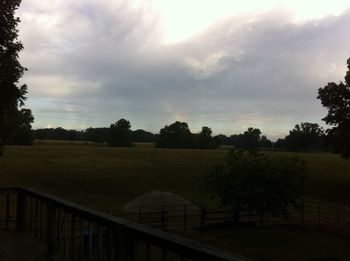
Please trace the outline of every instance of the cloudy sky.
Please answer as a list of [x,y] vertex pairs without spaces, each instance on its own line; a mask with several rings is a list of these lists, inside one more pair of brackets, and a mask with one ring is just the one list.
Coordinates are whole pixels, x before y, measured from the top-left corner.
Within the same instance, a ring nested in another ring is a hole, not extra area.
[[317,98],[317,89],[332,81],[342,81],[345,74],[347,59],[350,55],[350,0],[300,0],[288,1],[266,0],[150,0],[146,1],[118,0],[77,0],[73,1],[51,0],[23,0],[17,15],[21,18],[20,37],[26,49],[20,55],[21,63],[29,69],[23,80],[29,87],[27,106],[31,108],[36,119],[33,128],[56,127],[83,129],[90,126],[95,127],[108,126],[122,117],[131,120],[132,129],[141,128],[155,132],[165,125],[179,120],[188,122],[192,132],[198,132],[202,126],[210,126],[214,133],[232,134],[241,132],[251,126],[260,128],[262,132],[272,139],[286,135],[295,124],[305,121],[321,123],[325,112]]

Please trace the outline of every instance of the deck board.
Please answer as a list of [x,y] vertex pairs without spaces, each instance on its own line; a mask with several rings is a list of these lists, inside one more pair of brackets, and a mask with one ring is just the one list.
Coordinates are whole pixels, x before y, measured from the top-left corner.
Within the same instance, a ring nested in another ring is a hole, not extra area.
[[4,231],[0,231],[0,260],[3,261],[38,261],[47,260],[45,257],[45,247],[42,243],[32,240],[28,239],[24,237],[20,234],[13,232]]

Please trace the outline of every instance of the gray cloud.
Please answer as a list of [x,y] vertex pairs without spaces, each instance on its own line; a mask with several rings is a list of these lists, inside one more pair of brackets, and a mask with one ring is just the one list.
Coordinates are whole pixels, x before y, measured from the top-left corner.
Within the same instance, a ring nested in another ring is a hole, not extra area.
[[[261,128],[263,132],[272,137],[283,135],[298,122],[305,121],[320,122],[324,112],[316,98],[318,89],[330,81],[341,81],[345,72],[345,62],[349,55],[350,36],[348,29],[350,14],[349,10],[340,15],[297,24],[287,14],[276,10],[258,15],[232,17],[216,23],[200,34],[184,42],[174,45],[162,45],[158,17],[149,10],[131,7],[123,0],[112,6],[92,1],[76,1],[72,4],[63,4],[56,0],[51,8],[31,0],[21,8],[20,16],[23,22],[20,29],[25,49],[21,57],[22,63],[30,69],[24,80],[29,84],[31,99],[29,103],[36,117],[36,126],[41,127],[50,123],[78,128],[91,125],[107,125],[121,117],[126,117],[132,121],[133,126],[157,131],[160,127],[177,119],[188,121],[195,132],[203,125],[210,125],[216,133],[223,132],[227,134],[240,131],[251,125]],[[64,111],[78,112],[72,119],[62,114],[62,120],[51,120],[43,117],[43,106],[47,108],[47,114],[60,108]],[[87,118],[78,120],[82,112]],[[55,103],[67,100],[70,104]]]

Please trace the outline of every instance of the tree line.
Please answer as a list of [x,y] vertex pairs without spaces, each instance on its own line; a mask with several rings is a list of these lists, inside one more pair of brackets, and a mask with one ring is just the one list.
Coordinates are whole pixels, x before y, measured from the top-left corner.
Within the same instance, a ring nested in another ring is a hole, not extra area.
[[294,129],[290,130],[288,135],[273,142],[263,135],[260,129],[251,127],[242,133],[229,136],[221,134],[213,136],[211,128],[204,125],[199,133],[191,133],[188,123],[177,121],[162,128],[158,134],[153,133],[142,129],[135,130],[131,130],[131,125],[129,121],[125,119],[120,119],[109,127],[95,128],[88,128],[85,130],[67,130],[63,128],[46,128],[33,130],[32,138],[39,140],[56,140],[79,141],[86,141],[98,143],[106,143],[112,146],[126,147],[138,142],[153,143],[159,148],[183,148],[206,149],[215,149],[223,145],[229,145],[239,149],[246,149],[271,148],[296,152],[319,151],[330,151],[334,146],[329,138],[326,131],[316,123],[303,123],[295,125]]
[[205,149],[216,149],[221,145],[233,145],[238,148],[270,148],[273,143],[263,135],[261,137],[261,130],[254,128],[250,128],[242,134],[233,135],[229,137],[221,134],[213,137],[211,128],[204,125],[199,133],[192,133],[187,123],[177,121],[164,127],[156,134],[141,129],[135,130],[131,130],[131,125],[129,121],[125,119],[121,119],[114,123],[110,127],[94,128],[88,128],[84,130],[67,130],[61,127],[55,128],[46,128],[33,130],[33,138],[37,140],[55,140],[78,141],[86,141],[98,143],[106,143],[111,146],[122,147],[128,147],[137,142],[154,143],[155,147],[162,148],[182,148]]

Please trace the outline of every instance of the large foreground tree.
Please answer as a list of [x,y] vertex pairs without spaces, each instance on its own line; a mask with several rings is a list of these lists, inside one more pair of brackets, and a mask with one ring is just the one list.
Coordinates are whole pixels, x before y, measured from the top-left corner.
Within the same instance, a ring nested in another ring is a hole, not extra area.
[[[18,59],[19,52],[23,49],[23,45],[18,39],[18,32],[17,27],[20,21],[19,17],[15,17],[15,12],[18,8],[22,0],[2,0],[0,3],[0,154],[2,154],[3,144],[12,137],[19,127],[23,130],[24,124],[28,127],[33,120],[30,112],[30,116],[27,110],[20,110],[19,108],[23,106],[26,99],[27,87],[25,84],[21,85],[19,81],[26,69],[20,63]],[[27,124],[29,119],[29,125],[20,121],[24,119]]]
[[345,82],[340,82],[339,84],[332,82],[328,83],[325,87],[319,89],[317,98],[321,100],[322,105],[328,109],[328,113],[323,120],[329,125],[334,127],[328,131],[328,135],[329,139],[334,147],[336,153],[340,153],[343,157],[348,158],[350,157],[350,57],[347,61],[347,67],[348,69],[345,76]]
[[223,206],[231,207],[234,214],[234,222],[238,224],[241,211],[245,209],[260,211],[261,217],[261,223],[266,212],[270,213],[274,215],[287,214],[291,207],[296,207],[300,201],[304,187],[304,181],[307,170],[306,162],[296,158],[274,157],[252,150],[248,151],[238,150],[232,149],[228,154],[225,165],[217,166],[210,170],[203,178],[203,187],[205,192],[218,199]]

